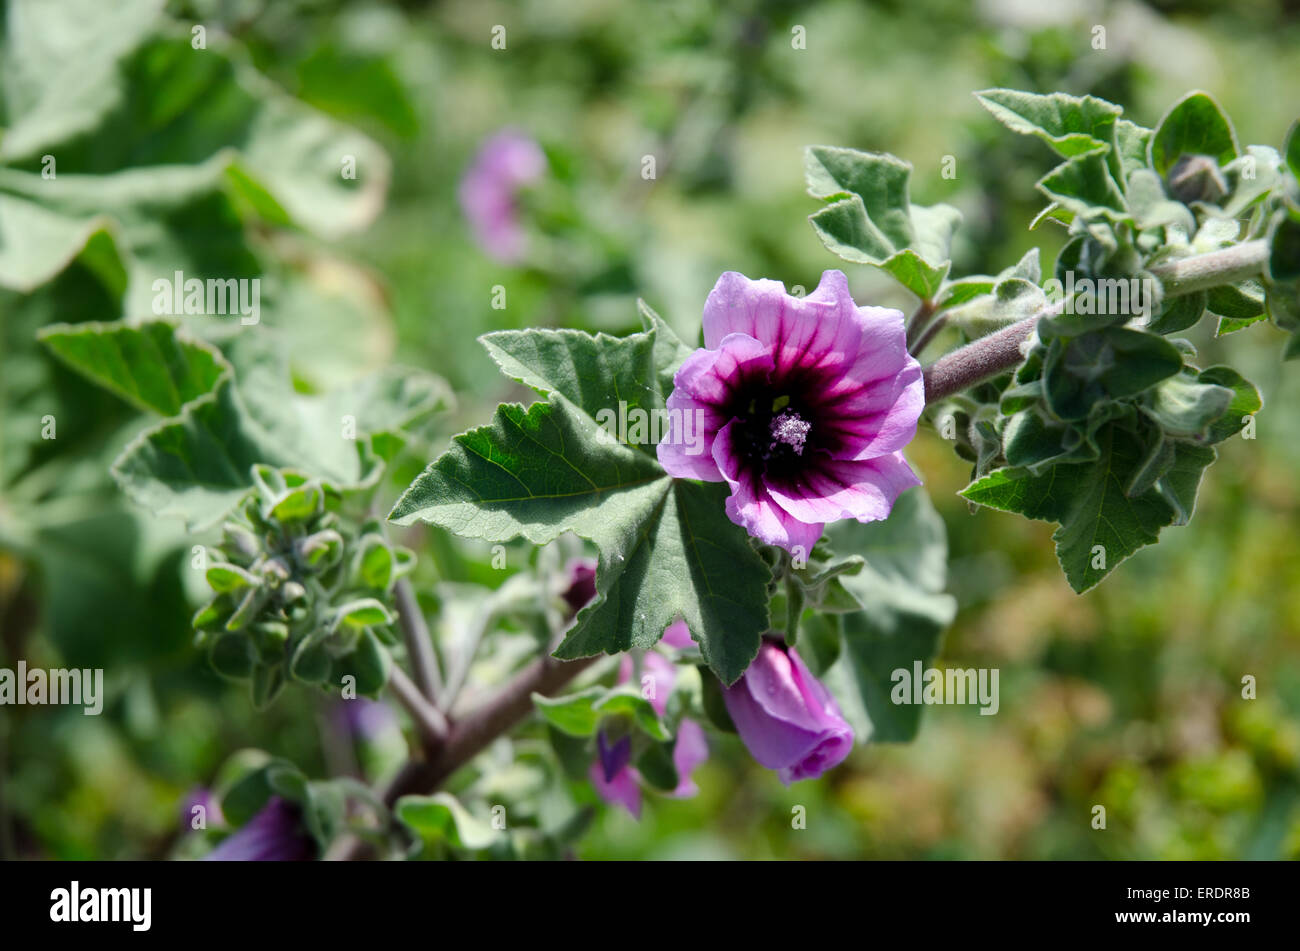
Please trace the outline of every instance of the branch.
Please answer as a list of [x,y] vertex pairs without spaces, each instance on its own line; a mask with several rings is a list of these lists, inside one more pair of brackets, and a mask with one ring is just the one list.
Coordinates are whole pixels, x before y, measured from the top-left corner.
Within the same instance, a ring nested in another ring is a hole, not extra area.
[[[1060,311],[1058,304],[949,353],[923,369],[927,406],[1018,366],[1023,358],[1020,347],[1043,317]],[[1201,290],[1241,281],[1261,273],[1268,259],[1269,247],[1265,240],[1256,240],[1232,247],[1153,266],[1150,272],[1162,282],[1166,298],[1185,295]]]
[[394,665],[390,671],[389,687],[413,719],[421,735],[425,749],[431,752],[444,746],[449,734],[450,726],[444,714],[430,703],[422,694],[401,668]]
[[431,703],[436,705],[441,691],[441,676],[437,659],[434,653],[428,627],[409,579],[402,578],[397,581],[394,591],[396,606],[415,680],[421,694]]
[[[427,750],[430,759],[408,761],[379,793],[385,804],[390,807],[403,795],[432,792],[457,770],[532,711],[532,694],[537,693],[548,696],[553,695],[604,655],[572,661],[558,661],[548,656],[532,662],[466,718],[452,724],[444,742],[434,750]],[[343,860],[360,858],[367,850],[366,844],[355,837],[343,837],[334,844],[326,855],[327,859]]]

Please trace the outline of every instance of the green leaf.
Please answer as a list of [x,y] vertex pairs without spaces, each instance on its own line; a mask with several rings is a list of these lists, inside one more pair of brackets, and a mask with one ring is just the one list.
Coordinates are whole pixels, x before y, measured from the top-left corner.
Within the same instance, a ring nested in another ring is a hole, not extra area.
[[357,629],[393,623],[394,618],[383,603],[373,598],[364,598],[351,601],[338,607],[335,612],[338,622]]
[[452,794],[441,792],[430,796],[407,795],[398,799],[394,807],[394,815],[405,825],[428,847],[436,847],[445,844],[453,848],[477,851],[489,848],[499,840],[500,834],[487,823],[474,817]]
[[1300,120],[1293,122],[1288,132],[1284,145],[1283,154],[1288,168],[1295,179],[1300,179]]
[[955,599],[942,592],[946,584],[947,548],[944,525],[922,488],[911,489],[899,496],[888,519],[865,524],[847,520],[832,524],[828,533],[837,552],[863,556],[867,565],[857,574],[840,576],[840,582],[864,608],[842,616],[843,653],[827,672],[827,683],[853,724],[860,741],[902,742],[914,737],[919,723],[920,707],[894,705],[888,696],[891,671],[933,658],[943,629],[951,622],[956,610]]
[[922,299],[931,299],[937,294],[949,270],[950,264],[946,260],[941,267],[933,267],[914,251],[908,249],[893,254],[879,266],[907,289]]
[[1165,335],[1181,331],[1195,325],[1201,318],[1205,311],[1208,297],[1205,291],[1197,291],[1193,293],[1165,299],[1160,315],[1151,321],[1147,328],[1150,332]]
[[1145,167],[1134,171],[1129,175],[1126,193],[1128,205],[1132,210],[1134,221],[1140,230],[1160,228],[1172,225],[1177,227],[1185,234],[1192,234],[1195,230],[1195,219],[1190,209],[1181,202],[1172,200],[1166,196],[1164,184],[1155,172]]
[[550,698],[536,692],[532,696],[533,703],[543,718],[556,729],[569,736],[588,737],[594,735],[602,716],[595,710],[595,705],[607,692],[606,687],[592,686],[581,691],[559,697]]
[[725,486],[670,479],[648,454],[609,441],[594,420],[562,395],[554,392],[549,403],[499,406],[492,424],[455,437],[452,448],[428,467],[399,499],[389,517],[403,526],[419,519],[469,537],[502,542],[521,536],[542,545],[569,531],[595,542],[600,552],[596,599],[584,608],[556,656],[573,658],[654,645],[679,614],[686,620],[711,667],[729,683],[737,679],[756,653],[767,623],[765,587],[770,573],[740,528],[726,518],[723,505]]
[[680,780],[673,756],[674,743],[670,742],[649,744],[635,761],[636,768],[642,777],[652,786],[660,790],[671,792],[678,787]]
[[393,550],[381,539],[375,538],[367,542],[360,555],[358,567],[361,580],[367,587],[380,590],[387,590],[394,577],[395,561]]
[[1150,489],[1130,498],[1126,491],[1135,472],[1141,467],[1149,451],[1137,435],[1113,423],[1098,432],[1099,456],[1092,462],[1058,464],[1036,476],[1025,468],[1008,467],[996,470],[966,487],[960,495],[977,504],[1060,524],[1053,536],[1058,559],[1072,588],[1080,594],[1097,584],[1122,561],[1142,547],[1157,542],[1160,529],[1180,521],[1189,513],[1202,470],[1216,458],[1213,449],[1178,442],[1173,467]]
[[1234,397],[1234,390],[1199,380],[1183,374],[1175,374],[1153,387],[1146,399],[1144,410],[1170,436],[1185,438],[1204,438],[1211,423],[1223,416]]
[[183,517],[190,528],[199,529],[215,524],[240,500],[251,485],[250,468],[260,462],[289,466],[293,461],[251,420],[229,378],[224,378],[213,392],[187,404],[179,416],[143,432],[124,449],[110,471],[130,499],[159,516]]
[[1259,282],[1249,281],[1238,285],[1224,285],[1210,289],[1207,293],[1207,309],[1220,318],[1216,334],[1223,335],[1243,329],[1265,318],[1264,291]]
[[822,209],[810,216],[809,221],[827,249],[848,261],[864,264],[879,264],[895,252],[895,246],[871,220],[861,197],[853,195]]
[[1270,252],[1268,271],[1270,277],[1273,281],[1282,282],[1300,280],[1300,208],[1287,205],[1279,211],[1271,225],[1269,234]]
[[1058,419],[1073,421],[1085,419],[1096,402],[1105,399],[1120,399],[1135,395],[1179,371],[1182,366],[1182,355],[1178,348],[1160,336],[1124,327],[1108,327],[1059,342],[1054,340],[1044,363],[1043,376],[1047,405]]
[[286,683],[282,666],[258,666],[252,671],[251,692],[251,700],[253,708],[260,711],[266,709],[279,695]]
[[644,329],[653,333],[654,340],[653,353],[653,362],[656,367],[661,394],[665,395],[671,393],[673,386],[673,379],[675,372],[693,349],[680,339],[664,319],[643,300],[638,299],[638,310]]
[[312,518],[324,509],[324,491],[318,483],[308,483],[286,493],[271,509],[271,516],[285,524],[302,522]]
[[251,639],[239,634],[221,634],[214,639],[208,651],[208,660],[214,670],[219,674],[230,679],[241,680],[248,678],[252,673],[257,660]]
[[1084,219],[1091,219],[1099,214],[1116,221],[1126,220],[1129,216],[1124,196],[1113,179],[1104,152],[1092,152],[1078,155],[1057,167],[1042,178],[1035,186],[1051,200]]
[[813,145],[805,151],[805,171],[810,195],[833,202],[810,217],[810,222],[826,247],[846,260],[878,266],[923,300],[936,296],[948,271],[952,236],[961,219],[960,212],[948,205],[925,207],[911,204],[909,197],[910,165],[890,155]]
[[669,734],[652,704],[633,688],[629,686],[614,689],[608,692],[594,704],[594,710],[601,716],[614,716],[623,715],[632,719],[641,730],[657,741],[665,741],[669,739]]
[[1112,141],[1113,129],[1123,110],[1119,106],[1091,96],[1078,97],[1060,93],[1043,95],[999,88],[985,90],[974,94],[981,104],[1002,124],[1016,133],[1036,136],[1049,145],[1060,155],[1067,158],[1109,147]]
[[261,579],[237,565],[221,562],[212,564],[207,570],[206,579],[209,585],[217,593],[237,591],[247,587],[260,587]]
[[871,246],[888,248],[886,252],[874,256],[885,257],[893,250],[909,247],[913,238],[909,194],[910,165],[892,155],[825,146],[810,146],[805,151],[805,173],[809,195],[824,199],[855,195],[859,198],[871,238]]
[[[620,418],[621,403],[630,411],[636,409],[648,412],[662,407],[663,401],[657,388],[651,382],[654,378],[654,333],[641,333],[622,338],[599,334],[595,336],[573,330],[500,331],[484,335],[480,340],[505,374],[543,393],[559,393],[592,418],[606,426]],[[653,454],[653,443],[642,447]]]
[[1230,121],[1211,97],[1203,92],[1192,92],[1173,105],[1158,124],[1149,144],[1149,163],[1161,177],[1166,177],[1179,158],[1185,155],[1205,155],[1215,160],[1222,167],[1237,157],[1239,153],[1236,137]]
[[1114,128],[1113,155],[1119,164],[1119,172],[1118,181],[1127,182],[1134,171],[1147,167],[1148,150],[1153,131],[1122,118],[1116,121]]
[[229,364],[212,345],[179,334],[174,325],[164,322],[135,323],[92,323],[49,325],[37,337],[66,364],[138,408],[168,416],[176,415],[189,402],[211,391],[222,376],[230,372]]
[[1246,424],[1246,418],[1262,409],[1263,401],[1256,387],[1235,370],[1227,366],[1212,366],[1200,372],[1198,382],[1212,384],[1229,389],[1233,395],[1227,408],[1220,418],[1212,423],[1206,435],[1206,441],[1212,444],[1220,442],[1241,431]]
[[345,676],[354,676],[357,693],[376,698],[387,684],[392,664],[391,656],[372,630],[368,629],[363,630],[354,651],[336,661],[330,680],[337,684],[342,683]]

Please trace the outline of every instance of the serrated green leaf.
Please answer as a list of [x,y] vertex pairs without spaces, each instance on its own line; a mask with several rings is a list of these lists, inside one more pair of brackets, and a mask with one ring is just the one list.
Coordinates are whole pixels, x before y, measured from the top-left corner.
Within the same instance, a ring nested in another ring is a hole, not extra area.
[[1098,433],[1099,457],[1092,462],[1060,464],[1034,476],[1028,469],[1010,467],[996,470],[966,487],[960,494],[976,504],[1060,524],[1054,535],[1058,559],[1073,590],[1082,593],[1098,583],[1121,562],[1142,547],[1155,543],[1162,528],[1180,521],[1183,516],[1166,495],[1173,494],[1189,511],[1202,470],[1216,458],[1213,449],[1178,442],[1173,467],[1149,490],[1131,498],[1125,492],[1149,452],[1137,435],[1117,425],[1108,425]]
[[937,294],[948,272],[950,265],[946,260],[940,267],[933,267],[914,251],[907,249],[892,255],[879,265],[881,269],[888,273],[908,290],[922,299],[931,299]]
[[[650,412],[663,407],[663,399],[650,381],[654,379],[654,333],[640,333],[621,338],[600,334],[594,336],[574,330],[497,331],[479,339],[506,375],[545,394],[559,393],[596,421],[605,425],[618,420],[622,411]],[[641,448],[653,453],[654,446],[643,444]]]
[[230,372],[230,367],[215,347],[177,332],[173,324],[161,321],[141,323],[92,323],[54,325],[42,329],[38,336],[42,343],[70,367],[139,408],[166,416],[176,415],[189,402],[211,391],[222,376]]
[[568,530],[595,543],[600,551],[596,599],[585,607],[555,656],[572,658],[652,646],[679,614],[685,619],[713,669],[729,682],[736,680],[757,652],[761,633],[767,628],[766,599],[767,567],[753,550],[744,531],[726,518],[723,508],[725,486],[670,479],[647,454],[604,439],[595,422],[560,394],[527,409],[509,404],[499,407],[492,424],[455,437],[452,448],[435,462],[404,492],[389,517],[400,525],[423,520],[466,536],[501,542],[521,536],[543,545]]
[[[891,251],[908,247],[913,237],[908,186],[912,168],[909,164],[891,155],[824,146],[810,146],[805,151],[805,174],[809,193],[816,198],[829,199],[842,195],[856,195],[860,199],[866,218],[879,241]],[[886,257],[888,252],[876,256]]]
[[1115,221],[1122,221],[1130,218],[1124,196],[1113,179],[1104,152],[1091,152],[1078,155],[1058,166],[1041,179],[1036,187],[1051,200],[1084,219],[1090,219],[1100,215]]
[[1113,129],[1123,110],[1119,106],[1091,96],[1078,97],[1060,93],[1043,95],[1007,89],[988,89],[974,94],[980,102],[1002,125],[1018,133],[1037,137],[1051,146],[1060,155],[1067,158],[1109,147],[1112,141]]

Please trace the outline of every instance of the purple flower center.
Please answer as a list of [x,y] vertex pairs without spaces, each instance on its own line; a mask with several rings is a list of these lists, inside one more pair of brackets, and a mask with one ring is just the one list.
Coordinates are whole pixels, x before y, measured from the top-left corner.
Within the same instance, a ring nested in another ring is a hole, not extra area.
[[783,444],[793,450],[797,455],[802,455],[804,444],[811,429],[811,423],[804,420],[795,412],[788,410],[784,410],[771,423],[770,430],[773,440],[768,452],[775,450],[778,443]]
[[828,449],[816,424],[819,415],[815,398],[806,398],[802,386],[775,385],[764,375],[749,379],[734,391],[732,404],[725,410],[738,421],[739,445],[747,465],[755,475],[779,479],[792,477],[808,466],[807,453]]

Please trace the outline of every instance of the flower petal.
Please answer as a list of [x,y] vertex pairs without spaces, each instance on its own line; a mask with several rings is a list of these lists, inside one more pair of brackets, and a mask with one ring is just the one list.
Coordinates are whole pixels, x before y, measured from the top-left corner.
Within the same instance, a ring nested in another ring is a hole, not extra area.
[[679,784],[670,795],[675,798],[690,798],[698,792],[698,787],[691,778],[694,769],[708,759],[709,749],[705,733],[702,727],[693,720],[683,719],[679,725],[673,752],[673,759],[679,778]]
[[632,769],[623,769],[614,776],[612,780],[606,780],[599,761],[594,761],[590,767],[589,776],[599,796],[606,802],[623,805],[634,818],[639,819],[641,814],[642,798],[641,791]]
[[742,334],[734,334],[721,341],[717,349],[696,351],[685,360],[674,376],[674,390],[665,403],[669,412],[668,434],[657,446],[657,455],[668,474],[678,478],[692,478],[715,482],[722,480],[712,457],[713,442],[719,429],[730,420],[722,412],[737,385],[756,374],[768,374],[772,366],[770,350],[756,339]]
[[851,517],[861,522],[876,521],[887,518],[899,494],[921,483],[900,451],[861,461],[819,459],[799,473],[797,479],[780,484],[769,481],[766,492],[789,515],[802,521],[829,522]]
[[824,523],[805,523],[789,513],[771,498],[766,488],[743,463],[740,453],[734,445],[733,437],[735,422],[729,422],[718,434],[713,447],[714,458],[720,471],[732,490],[725,503],[726,514],[735,523],[742,526],[753,536],[768,544],[777,545],[791,552],[801,547],[805,554],[811,551],[822,533]]
[[724,701],[742,739],[751,753],[762,765],[778,770],[778,776],[786,784],[802,779],[815,777],[843,760],[852,749],[853,732],[824,686],[814,678],[793,649],[786,650],[767,642],[738,684],[724,690]]

